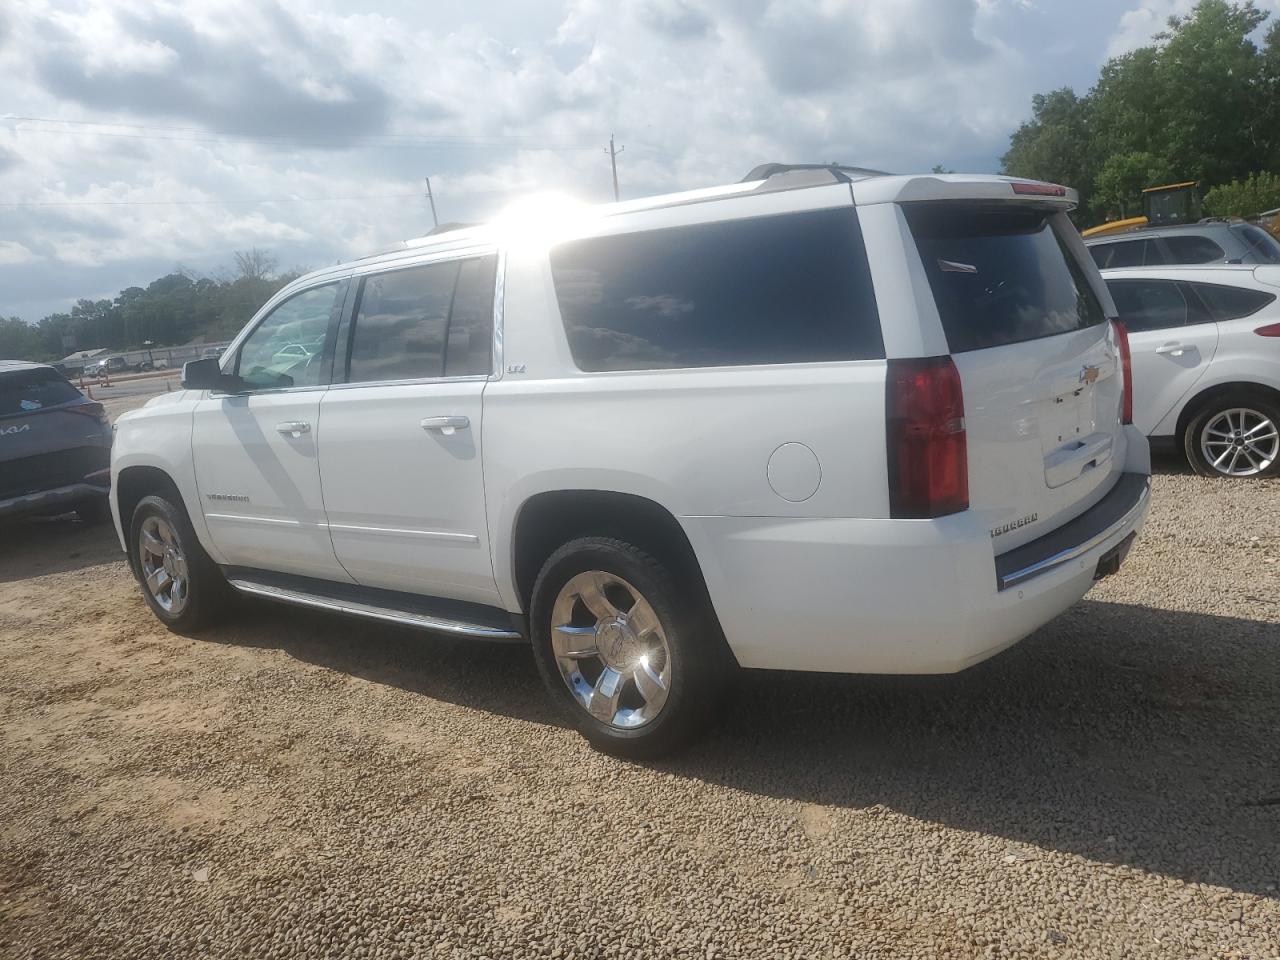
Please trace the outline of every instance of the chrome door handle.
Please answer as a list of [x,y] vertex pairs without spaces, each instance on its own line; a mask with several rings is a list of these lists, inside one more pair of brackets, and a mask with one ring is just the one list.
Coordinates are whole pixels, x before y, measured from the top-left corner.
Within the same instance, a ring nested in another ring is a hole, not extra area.
[[420,426],[425,430],[437,430],[447,436],[453,435],[457,430],[469,428],[469,418],[465,416],[439,416],[425,418],[420,421]]
[[1174,357],[1180,357],[1187,351],[1187,346],[1177,342],[1169,342],[1155,349],[1155,353],[1162,355],[1168,355]]
[[287,435],[295,438],[299,438],[304,434],[310,433],[311,429],[311,423],[304,421],[288,421],[277,423],[276,428],[277,432],[283,435]]

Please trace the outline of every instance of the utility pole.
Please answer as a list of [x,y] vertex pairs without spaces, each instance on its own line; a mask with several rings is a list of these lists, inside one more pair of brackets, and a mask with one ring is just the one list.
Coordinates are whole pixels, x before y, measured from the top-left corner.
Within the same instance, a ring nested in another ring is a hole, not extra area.
[[433,219],[433,228],[439,226],[438,219],[429,177],[425,178],[427,197],[429,201]]
[[620,200],[617,171],[617,155],[625,150],[625,146],[615,148],[614,136],[611,132],[609,147],[606,152],[610,155],[612,171],[613,187],[616,202]]

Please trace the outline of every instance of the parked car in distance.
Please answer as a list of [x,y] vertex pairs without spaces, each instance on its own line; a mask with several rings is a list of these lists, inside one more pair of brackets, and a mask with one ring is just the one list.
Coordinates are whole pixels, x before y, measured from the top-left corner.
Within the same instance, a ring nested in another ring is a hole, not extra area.
[[[151,610],[174,630],[195,629],[223,610],[226,590],[474,638],[530,642],[550,694],[592,743],[625,756],[653,755],[677,747],[714,715],[719,695],[738,667],[862,673],[941,673],[959,671],[1008,647],[1075,603],[1098,578],[1115,572],[1146,517],[1150,476],[1147,439],[1128,422],[1123,339],[1107,290],[1067,217],[1076,195],[1063,187],[990,176],[891,176],[845,167],[766,165],[735,185],[590,209],[568,205],[408,242],[399,250],[312,273],[286,286],[249,322],[220,360],[187,363],[181,390],[119,419],[112,494],[119,535]],[[321,347],[283,371],[279,351],[298,341]]]
[[112,431],[102,405],[84,397],[74,385],[48,365],[0,359],[0,519],[27,514],[55,514],[75,511],[85,522],[106,521]]
[[1243,264],[1280,263],[1280,241],[1257,225],[1241,221],[1208,221],[1199,223],[1140,229],[1084,241],[1099,269],[1108,269],[1175,264],[1238,263]]
[[1172,266],[1108,270],[1103,273],[1129,337],[1134,388],[1133,422],[1154,441],[1176,442],[1198,474],[1236,478],[1280,475],[1280,303],[1280,265],[1247,266],[1219,265],[1206,267]]

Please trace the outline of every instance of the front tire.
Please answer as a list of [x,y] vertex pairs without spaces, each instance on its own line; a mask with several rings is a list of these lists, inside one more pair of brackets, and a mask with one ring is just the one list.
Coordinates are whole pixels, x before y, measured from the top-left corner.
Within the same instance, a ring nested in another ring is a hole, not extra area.
[[155,615],[172,631],[182,633],[198,630],[213,623],[225,608],[229,590],[221,573],[200,545],[184,508],[164,495],[148,495],[137,504],[130,523],[130,555],[131,567],[142,589],[144,599]]
[[1184,450],[1191,466],[1199,475],[1232,479],[1280,476],[1280,405],[1267,397],[1245,393],[1232,395],[1215,400],[1194,416],[1188,424],[1183,437]]
[[564,544],[547,559],[534,585],[530,607],[530,627],[537,666],[550,693],[582,735],[601,751],[629,759],[653,758],[677,750],[706,729],[733,670],[709,607],[694,591],[682,589],[666,565],[634,545],[612,538],[586,537]]

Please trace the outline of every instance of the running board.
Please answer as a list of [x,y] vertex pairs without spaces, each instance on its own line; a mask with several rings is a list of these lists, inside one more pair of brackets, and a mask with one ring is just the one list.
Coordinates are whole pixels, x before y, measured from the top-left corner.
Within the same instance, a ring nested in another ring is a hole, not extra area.
[[510,614],[497,608],[466,602],[423,597],[415,595],[306,578],[233,568],[224,568],[228,583],[240,593],[285,603],[456,636],[503,642],[523,642],[523,635],[516,629]]

